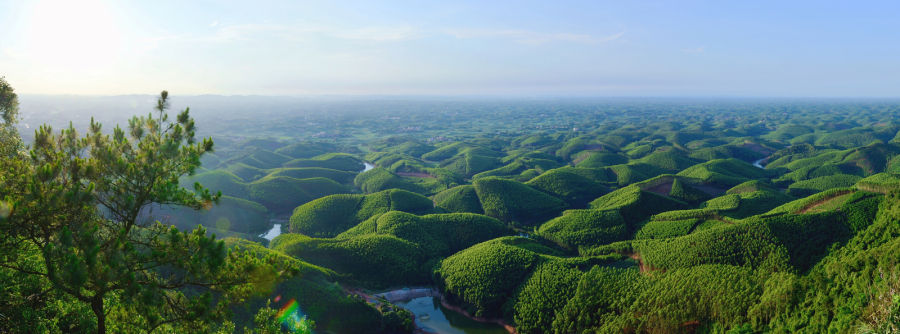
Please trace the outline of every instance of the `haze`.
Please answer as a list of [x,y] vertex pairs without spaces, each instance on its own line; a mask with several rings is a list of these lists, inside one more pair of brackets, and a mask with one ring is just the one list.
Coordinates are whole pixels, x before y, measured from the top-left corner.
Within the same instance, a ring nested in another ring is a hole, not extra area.
[[860,2],[782,1],[741,2],[701,1],[572,1],[568,2],[482,1],[428,2],[311,1],[215,2],[86,0],[77,2],[55,1],[0,1],[0,70],[21,94],[77,94],[108,95],[158,92],[164,88],[177,94],[297,95],[320,94],[359,95],[640,96],[730,96],[897,97],[900,87],[898,3],[885,1]]

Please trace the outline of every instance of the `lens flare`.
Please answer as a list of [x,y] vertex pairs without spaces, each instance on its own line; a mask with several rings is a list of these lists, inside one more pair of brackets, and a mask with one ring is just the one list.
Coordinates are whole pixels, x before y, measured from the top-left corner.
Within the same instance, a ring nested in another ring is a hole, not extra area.
[[276,316],[276,318],[283,326],[288,328],[291,332],[305,334],[312,333],[313,323],[300,311],[299,306],[295,299],[290,299],[279,311]]

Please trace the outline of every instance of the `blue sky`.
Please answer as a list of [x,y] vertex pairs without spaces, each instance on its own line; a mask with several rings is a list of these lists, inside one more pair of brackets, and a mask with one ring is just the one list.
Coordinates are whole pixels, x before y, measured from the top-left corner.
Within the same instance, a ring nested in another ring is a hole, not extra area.
[[299,95],[314,94],[389,95],[620,96],[707,96],[900,97],[900,3],[853,1],[406,1],[150,1],[58,0],[14,1],[0,0],[0,73],[23,94],[110,94],[153,93],[165,88],[177,94]]

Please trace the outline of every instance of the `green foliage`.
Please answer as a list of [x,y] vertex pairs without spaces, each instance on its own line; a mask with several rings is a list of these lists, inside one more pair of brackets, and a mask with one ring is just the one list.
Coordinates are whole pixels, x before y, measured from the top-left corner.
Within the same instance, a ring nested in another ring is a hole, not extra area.
[[401,189],[420,193],[425,192],[423,188],[413,183],[409,182],[385,169],[380,167],[377,167],[356,176],[354,184],[366,193],[372,193],[392,189]]
[[478,243],[509,234],[511,231],[502,223],[496,219],[481,215],[468,213],[436,214],[419,216],[399,211],[393,211],[374,217],[339,235],[338,239],[349,238],[369,234],[386,234],[395,236],[418,245],[429,258],[445,257]]
[[554,216],[564,208],[565,204],[560,200],[519,182],[490,177],[477,179],[473,182],[476,192],[486,215],[497,218],[506,222],[516,222],[523,225],[532,225]]
[[737,218],[743,218],[767,212],[778,206],[791,201],[794,198],[779,191],[771,190],[760,191],[741,193],[738,195],[740,198],[740,206],[736,209],[721,213],[725,216]]
[[587,209],[583,210],[567,210],[561,216],[542,224],[538,230],[538,234],[566,248],[575,249],[606,244],[625,239],[627,234],[626,222],[618,210],[602,210]]
[[619,189],[601,197],[591,202],[590,206],[595,209],[602,210],[609,210],[618,209],[620,213],[625,219],[629,226],[632,227],[643,220],[656,213],[684,208],[686,203],[653,193],[641,190],[640,187],[634,185]]
[[619,154],[607,152],[586,152],[585,157],[576,159],[575,166],[581,168],[599,168],[628,163],[629,159]]
[[674,149],[670,149],[668,150],[659,150],[637,160],[638,162],[653,166],[662,169],[670,171],[679,171],[701,162],[698,160],[692,159],[682,152]]
[[468,149],[465,152],[445,161],[441,162],[440,166],[461,175],[469,176],[473,176],[479,173],[487,171],[499,167],[500,163],[499,159],[490,155],[482,155],[473,153],[474,150]]
[[[727,329],[743,325],[747,318],[747,311],[760,297],[760,286],[754,272],[750,268],[722,265],[704,265],[688,269],[675,270],[666,273],[645,286],[636,301],[629,308],[627,314],[614,321],[642,332],[646,331],[677,332],[683,329],[683,325],[692,321],[719,324]],[[630,315],[635,318],[627,319]]]
[[718,264],[758,266],[764,263],[777,268],[787,268],[788,255],[786,250],[778,241],[774,233],[768,225],[761,223],[746,223],[723,228],[711,229],[679,237],[668,239],[650,239],[635,241],[632,244],[636,251],[640,253],[645,265],[655,268],[665,269],[688,268],[703,264]]
[[786,203],[774,208],[767,213],[767,215],[790,213],[800,213],[828,200],[854,192],[856,189],[848,188],[834,188],[799,199]]
[[601,266],[596,266],[581,276],[572,296],[561,310],[557,314],[552,323],[553,333],[581,333],[593,331],[602,332],[616,332],[626,327],[625,323],[615,317],[637,301],[640,294],[648,284],[647,279],[639,274],[638,270],[612,268]]
[[313,200],[328,195],[347,192],[348,190],[343,186],[330,179],[322,178],[297,179],[285,176],[269,176],[251,183],[247,186],[250,192],[250,199],[261,204],[274,214],[284,214],[289,213],[296,207]]
[[708,209],[724,211],[733,210],[737,209],[741,204],[741,196],[736,194],[728,194],[715,198],[711,199],[705,202],[702,207]]
[[333,153],[328,153],[310,158],[304,158],[296,159],[286,162],[281,166],[292,168],[313,167],[333,169],[342,171],[357,172],[364,169],[363,163],[357,158],[349,154]]
[[775,188],[771,185],[759,180],[752,180],[740,184],[733,187],[725,192],[728,194],[738,194],[750,192],[763,191],[775,191]]
[[217,204],[201,210],[195,210],[183,207],[164,207],[157,211],[153,212],[155,218],[165,223],[173,225],[183,230],[191,230],[200,225],[217,229],[243,233],[256,234],[262,233],[270,227],[268,210],[258,203],[242,199],[226,196],[222,196]]
[[332,237],[368,218],[358,219],[357,212],[364,195],[339,194],[324,197],[311,201],[296,208],[290,219],[290,232],[295,233],[300,233],[317,237]]
[[522,284],[517,292],[513,310],[517,333],[546,333],[551,331],[551,325],[558,310],[562,309],[573,295],[578,282],[582,275],[580,270],[562,261],[547,261],[537,265],[532,273]]
[[0,118],[4,121],[0,125],[0,156],[7,157],[22,153],[24,146],[15,127],[18,121],[18,97],[13,88],[5,79],[4,77],[0,77]]
[[855,184],[856,188],[863,190],[872,192],[887,193],[898,190],[900,190],[900,176],[889,173],[878,173],[860,180]]
[[332,169],[316,167],[307,167],[303,168],[281,168],[270,170],[269,177],[285,176],[300,179],[316,178],[320,177],[330,179],[338,183],[345,184],[351,183],[357,175],[356,173]]
[[462,185],[448,189],[437,194],[433,198],[436,206],[452,212],[466,212],[483,214],[484,212],[476,192],[474,186],[470,185]]
[[[2,263],[4,267],[47,283],[57,293],[67,296],[59,300],[89,307],[95,318],[96,327],[80,329],[102,333],[108,331],[187,331],[219,322],[227,315],[227,305],[261,292],[294,269],[270,256],[263,257],[238,249],[226,249],[224,243],[207,236],[202,227],[187,234],[167,225],[139,223],[142,211],[153,203],[168,205],[175,204],[199,208],[219,200],[197,184],[192,192],[179,186],[179,178],[195,172],[204,153],[212,150],[212,140],[195,141],[195,123],[186,108],[173,122],[168,119],[168,93],[164,91],[158,101],[155,115],[131,118],[127,131],[117,127],[110,135],[102,133],[100,124],[92,121],[87,135],[80,139],[73,126],[57,134],[44,125],[35,133],[35,141],[28,159],[3,157],[1,181],[6,203],[12,206],[11,214],[0,220]],[[21,248],[38,250],[31,259],[42,263],[35,268],[18,255]]]
[[689,203],[698,203],[710,198],[710,195],[693,187],[681,178],[675,178],[672,180],[671,189],[668,195],[676,199]]
[[431,200],[423,196],[406,191],[393,189],[367,195],[349,195],[345,194],[326,196],[297,207],[290,218],[290,231],[316,237],[333,237],[362,222],[376,215],[385,213],[389,211],[402,211],[420,214],[431,212],[433,208]]
[[791,184],[788,190],[789,194],[799,197],[812,195],[812,194],[835,188],[843,188],[853,186],[858,181],[863,178],[854,175],[838,174],[836,175],[824,176],[798,182]]
[[447,293],[446,297],[452,301],[463,305],[472,314],[479,317],[497,317],[503,315],[499,311],[504,309],[504,305],[512,299],[518,287],[528,276],[541,257],[537,253],[518,247],[510,242],[516,239],[512,237],[506,237],[478,244],[445,259],[441,262],[436,273],[441,289]]
[[736,159],[719,159],[692,166],[678,173],[677,175],[700,180],[705,183],[712,184],[729,188],[753,179],[760,179],[765,178],[769,175],[767,171],[753,166],[743,161]]
[[373,287],[384,287],[397,284],[421,284],[427,281],[428,275],[422,268],[427,256],[416,244],[391,235],[371,234],[342,239],[318,239],[296,234],[282,234],[272,241],[272,248],[307,262],[348,274],[353,281]]
[[635,236],[635,240],[650,239],[661,239],[680,236],[689,234],[702,220],[695,218],[689,219],[665,221],[660,221],[652,220],[643,225],[637,232]]
[[265,170],[255,167],[246,164],[241,162],[228,165],[224,170],[226,172],[235,175],[239,177],[244,181],[251,182],[260,178],[267,174]]
[[253,149],[250,153],[233,161],[227,161],[226,164],[235,163],[233,162],[242,163],[260,169],[270,169],[280,167],[285,163],[291,160],[291,158],[287,156],[262,149]]
[[336,145],[322,142],[299,142],[278,148],[275,152],[276,153],[288,156],[296,159],[305,158],[309,158],[325,154],[331,152],[335,152],[339,149]]
[[582,207],[592,200],[608,192],[608,188],[601,184],[581,175],[563,170],[557,169],[553,169],[542,174],[526,183],[527,185],[552,195],[564,201],[573,207]]
[[194,183],[199,183],[214,192],[219,191],[224,195],[239,198],[249,198],[249,191],[246,185],[241,178],[225,170],[215,170],[206,172],[183,178],[181,184],[184,188],[192,189]]

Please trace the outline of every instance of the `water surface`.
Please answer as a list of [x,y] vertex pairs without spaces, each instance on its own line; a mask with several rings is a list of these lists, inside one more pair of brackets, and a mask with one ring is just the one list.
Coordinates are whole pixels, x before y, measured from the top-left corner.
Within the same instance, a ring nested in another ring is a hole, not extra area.
[[273,226],[269,231],[259,236],[270,241],[276,237],[281,234],[281,224],[275,223],[277,224],[273,224]]
[[443,307],[440,303],[439,297],[426,296],[412,299],[407,301],[393,303],[410,311],[415,315],[417,326],[431,333],[446,334],[509,334],[502,326],[491,323],[481,323],[468,318],[458,313]]

